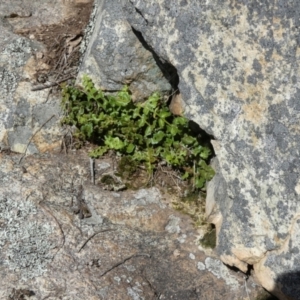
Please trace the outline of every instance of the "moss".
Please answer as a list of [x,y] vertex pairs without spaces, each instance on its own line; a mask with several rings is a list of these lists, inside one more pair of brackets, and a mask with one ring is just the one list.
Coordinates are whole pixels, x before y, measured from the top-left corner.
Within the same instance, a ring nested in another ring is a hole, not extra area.
[[119,161],[117,169],[118,173],[121,177],[126,179],[132,176],[137,170],[138,165],[136,161],[134,161],[131,157],[127,156],[122,156],[124,157],[121,157],[120,161]]
[[208,230],[200,241],[200,244],[205,248],[209,248],[214,249],[216,246],[216,230],[214,226],[215,225],[211,225],[210,229]]
[[193,203],[197,203],[199,200],[199,191],[196,191],[191,188],[189,189],[187,189],[185,193],[186,195],[181,198],[181,201],[186,202]]
[[116,183],[113,177],[112,176],[107,174],[108,175],[104,175],[101,179],[101,183],[105,184],[106,185],[112,185],[116,184]]
[[204,193],[200,193],[196,191],[193,191],[193,189],[186,189],[187,192],[185,192],[186,196],[177,199],[172,203],[174,208],[175,209],[191,217],[193,221],[195,227],[200,227],[207,226],[206,218],[205,213],[205,195]]

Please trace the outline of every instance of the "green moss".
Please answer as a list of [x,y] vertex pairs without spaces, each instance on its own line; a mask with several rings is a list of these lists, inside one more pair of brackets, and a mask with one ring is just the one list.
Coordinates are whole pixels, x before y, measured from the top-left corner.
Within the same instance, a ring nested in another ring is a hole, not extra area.
[[192,192],[187,195],[187,196],[179,198],[175,198],[172,203],[173,204],[173,208],[189,216],[190,216],[193,221],[194,226],[198,228],[203,226],[207,227],[207,225],[205,213],[205,195],[202,193],[196,192]]
[[193,189],[191,186],[186,190],[185,195],[186,193],[186,195],[182,197],[181,196],[181,201],[186,202],[192,203],[191,202],[195,203],[199,201],[199,192],[194,190]]
[[205,234],[201,240],[199,241],[201,245],[205,248],[209,248],[214,249],[216,246],[216,230],[214,226],[211,226],[209,230]]
[[128,156],[125,156],[121,157],[120,161],[119,161],[117,169],[118,173],[121,177],[126,179],[130,177],[137,171],[138,163],[131,158],[133,157]]
[[114,179],[111,175],[107,174],[108,175],[104,175],[101,179],[101,181],[100,179],[101,183],[105,184],[106,185],[112,185],[116,184],[115,180]]

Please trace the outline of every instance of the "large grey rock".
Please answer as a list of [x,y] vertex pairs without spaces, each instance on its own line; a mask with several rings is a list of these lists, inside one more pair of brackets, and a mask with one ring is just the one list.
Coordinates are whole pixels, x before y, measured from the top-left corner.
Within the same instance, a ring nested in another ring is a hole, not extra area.
[[[284,284],[284,273],[290,272],[293,276],[300,269],[300,244],[297,228],[300,217],[300,202],[299,113],[300,109],[299,48],[300,39],[299,24],[300,4],[296,1],[231,1],[163,0],[149,1],[132,0],[128,1],[106,1],[106,8],[118,10],[122,4],[122,26],[107,15],[100,23],[111,24],[99,31],[99,40],[94,40],[94,54],[98,46],[102,51],[103,58],[108,58],[108,52],[115,54],[119,53],[119,59],[114,54],[109,62],[112,71],[119,68],[125,42],[117,35],[124,27],[129,34],[130,26],[140,33],[147,46],[152,49],[161,61],[167,62],[176,68],[179,76],[179,89],[184,103],[185,115],[192,119],[215,138],[214,146],[219,165],[218,173],[223,192],[216,191],[215,210],[219,210],[218,224],[218,252],[224,262],[246,271],[249,265],[253,266],[258,279],[266,289],[276,292],[279,297],[285,300],[284,294],[297,300],[298,292],[289,287],[289,279]],[[100,47],[108,44],[113,37],[113,49]],[[100,80],[106,80],[106,74]],[[122,63],[122,70],[127,68]]]
[[123,85],[128,85],[132,94],[133,100],[143,100],[155,91],[159,91],[163,94],[167,94],[172,89],[171,84],[177,79],[176,74],[173,74],[168,65],[164,65],[164,60],[159,61],[159,58],[152,53],[151,48],[144,45],[142,37],[137,31],[136,33],[126,19],[121,5],[122,1],[108,1],[98,0],[95,25],[94,31],[91,37],[79,72],[78,83],[80,84],[83,75],[88,75],[93,81],[97,87],[107,91],[116,91],[122,89]]
[[[1,108],[0,113],[0,141],[12,150],[16,152],[24,152],[27,144],[34,131],[47,120],[43,118],[51,118],[51,113],[54,114],[52,124],[55,119],[54,116],[59,113],[59,106],[52,103],[45,105],[41,116],[38,110],[46,99],[47,91],[35,92],[31,92],[31,84],[29,81],[30,71],[26,70],[26,64],[32,56],[31,52],[42,47],[22,37],[15,35],[3,29],[2,33],[6,35],[7,40],[1,38],[0,67],[1,71],[0,80],[0,90],[1,88],[0,101]],[[33,153],[38,151],[37,147],[33,142],[28,148],[28,153]],[[58,131],[53,128],[52,132]],[[42,146],[42,141],[39,146]]]
[[[0,299],[25,299],[26,294],[31,299],[118,299],[122,300],[149,299],[196,299],[231,299],[235,300],[246,299],[247,293],[253,300],[260,289],[250,278],[246,283],[243,274],[231,271],[216,257],[206,256],[197,242],[199,234],[188,216],[180,214],[169,206],[169,200],[156,188],[142,189],[138,191],[109,192],[104,190],[98,184],[92,185],[89,178],[90,173],[89,160],[85,153],[76,153],[70,155],[40,155],[28,156],[19,164],[19,155],[0,154],[0,276],[1,282]],[[72,209],[77,202],[78,188],[82,184],[84,204],[91,214],[89,218],[80,218]],[[95,177],[97,183],[103,170],[111,171],[113,159],[95,160]]]
[[[68,2],[62,0],[48,1],[50,0],[40,1],[25,0],[21,3],[17,0],[2,0],[0,4],[0,120],[0,150],[8,148],[15,152],[19,152],[28,154],[46,151],[59,148],[63,134],[60,124],[61,111],[60,106],[60,93],[49,93],[49,88],[41,88],[33,92],[32,88],[40,84],[39,75],[47,75],[51,66],[45,62],[49,47],[54,46],[56,42],[64,36],[72,35],[72,31],[77,30],[82,26],[82,15],[77,14],[85,6],[90,6],[91,0],[79,0]],[[48,41],[48,45],[44,44],[44,37],[52,34],[53,29],[52,40]],[[76,18],[78,21],[76,26],[69,26],[71,22],[76,22]],[[65,24],[69,25],[59,31],[59,26]],[[52,82],[56,79],[51,77]]]

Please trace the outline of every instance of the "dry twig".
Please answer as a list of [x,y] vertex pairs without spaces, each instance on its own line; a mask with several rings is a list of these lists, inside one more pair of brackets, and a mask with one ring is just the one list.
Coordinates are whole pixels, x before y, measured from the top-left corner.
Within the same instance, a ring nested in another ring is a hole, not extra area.
[[46,84],[37,86],[31,89],[31,91],[36,91],[41,90],[55,86],[60,84],[61,83],[70,79],[72,79],[75,77],[72,75],[70,76],[69,76],[65,78],[59,80],[55,82],[53,82]]
[[101,233],[109,231],[115,231],[116,229],[107,228],[107,229],[102,230],[95,233],[88,238],[83,244],[78,251],[78,253],[81,251],[92,238]]
[[123,260],[122,261],[115,264],[110,268],[101,274],[100,277],[103,277],[104,276],[111,271],[116,268],[123,264],[129,260],[135,257],[139,257],[144,256],[148,258],[151,258],[151,255],[142,253],[140,254],[135,254],[128,257]]
[[57,219],[52,212],[48,209],[46,207],[43,203],[43,201],[41,201],[38,203],[41,208],[45,211],[54,219],[60,230],[62,238],[62,242],[61,245],[56,253],[64,246],[65,242],[65,235],[61,225],[58,221]]
[[36,132],[32,135],[27,144],[25,150],[18,163],[19,165],[26,154],[28,147],[34,137],[43,127],[44,125],[45,127],[45,123],[46,124],[56,115],[52,115],[51,117],[44,122]]

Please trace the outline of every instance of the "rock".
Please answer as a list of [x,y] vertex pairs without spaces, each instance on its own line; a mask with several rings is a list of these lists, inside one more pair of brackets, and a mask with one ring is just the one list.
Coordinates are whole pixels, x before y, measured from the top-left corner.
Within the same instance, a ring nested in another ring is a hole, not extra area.
[[93,81],[96,87],[108,91],[114,91],[121,90],[124,85],[128,85],[132,94],[133,100],[142,100],[146,98],[155,91],[159,91],[163,94],[168,94],[172,88],[171,86],[177,78],[176,74],[172,74],[173,70],[163,60],[159,61],[158,57],[154,55],[152,49],[145,44],[142,37],[139,32],[135,31],[127,21],[121,7],[120,2],[104,1],[98,1],[97,17],[95,21],[95,28],[89,42],[80,70],[77,82],[80,84],[83,75],[87,74]]
[[[112,85],[126,78],[122,71],[133,69],[123,45],[132,41],[131,27],[137,32],[142,46],[151,51],[155,57],[169,65],[179,77],[178,86],[183,104],[185,115],[197,123],[216,140],[214,145],[219,167],[218,174],[222,184],[221,191],[216,185],[215,212],[223,218],[218,227],[218,252],[225,263],[238,267],[244,271],[252,265],[260,283],[283,299],[290,297],[297,300],[297,295],[282,274],[288,273],[297,274],[299,267],[299,255],[300,240],[296,237],[300,209],[299,144],[299,99],[300,95],[299,70],[299,21],[300,5],[295,1],[287,2],[273,1],[253,2],[237,1],[201,1],[169,0],[145,1],[133,0],[113,3],[107,0],[98,21],[99,26],[90,52],[96,57],[101,67],[106,59],[113,74],[117,70]],[[95,74],[110,89],[107,79],[109,72],[103,74],[98,70]],[[147,61],[140,55],[140,70]],[[122,32],[128,34],[128,40],[124,41]],[[132,52],[139,47],[136,39]],[[104,48],[110,41],[112,46]],[[100,54],[97,47],[103,50]],[[87,61],[90,65],[93,58]]]
[[[69,155],[53,155],[49,154],[26,156],[19,165],[20,155],[0,153],[0,276],[1,282],[0,299],[22,299],[29,295],[31,299],[100,299],[221,299],[247,299],[247,293],[253,300],[261,289],[249,278],[246,283],[242,273],[230,271],[218,258],[205,256],[198,242],[198,231],[193,225],[190,218],[174,210],[159,190],[155,187],[133,191],[108,192],[89,182],[89,158],[83,153],[77,152]],[[79,202],[82,200],[91,214],[86,218],[74,213],[72,207],[77,204],[79,186],[83,187]],[[96,183],[104,166],[113,165],[112,159],[95,160]]]
[[[298,299],[298,289],[294,282],[299,279],[299,239],[298,234],[300,181],[299,176],[299,44],[299,6],[298,2],[192,1],[107,1],[99,0],[94,33],[87,48],[78,81],[85,72],[92,77],[97,85],[109,91],[118,90],[124,84],[129,84],[135,98],[144,98],[157,89],[164,93],[177,90],[174,105],[178,114],[184,113],[215,138],[216,166],[217,174],[209,189],[208,214],[218,233],[217,253],[224,262],[245,272],[253,267],[257,280],[281,299]],[[221,263],[213,258],[207,261],[194,242],[198,234],[188,221],[182,225],[184,218],[163,204],[160,195],[154,190],[144,190],[139,194],[101,193],[98,187],[86,187],[84,195],[92,213],[92,218],[79,220],[67,209],[72,200],[73,182],[77,185],[87,177],[86,169],[74,158],[64,163],[62,158],[28,158],[29,164],[20,165],[14,160],[22,158],[14,154],[8,158],[6,149],[31,154],[58,148],[63,134],[59,126],[60,96],[54,93],[49,95],[44,85],[57,80],[56,66],[65,80],[75,76],[79,58],[79,44],[92,7],[91,1],[23,1],[21,7],[18,0],[0,2],[0,157],[1,163],[0,190],[1,260],[0,277],[7,284],[1,291],[1,297],[22,297],[35,295],[37,299],[67,297],[92,299],[117,297],[130,299],[162,297],[177,299],[211,298],[218,299],[241,299],[248,293],[255,293],[255,286],[248,287],[242,275],[238,274],[235,287],[225,285],[228,274]],[[66,64],[62,58],[72,53],[76,47],[77,54]],[[152,195],[149,200],[144,194]],[[85,47],[88,39],[83,39]]]
[[88,20],[92,5],[90,0],[85,3],[78,1],[67,3],[63,0],[47,1],[37,1],[27,0],[23,1],[21,6],[18,0],[9,1],[5,0],[0,2],[0,87],[1,91],[0,98],[0,143],[14,151],[29,154],[48,151],[60,148],[61,140],[64,133],[60,125],[61,110],[60,105],[61,97],[59,92],[54,89],[44,88],[49,84],[61,80],[61,75],[66,71],[72,71],[63,77],[69,78],[74,73],[72,69],[78,58],[74,57],[68,58],[64,65],[61,61],[61,57],[70,45],[66,41],[79,30],[83,30]]

